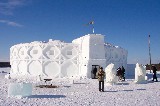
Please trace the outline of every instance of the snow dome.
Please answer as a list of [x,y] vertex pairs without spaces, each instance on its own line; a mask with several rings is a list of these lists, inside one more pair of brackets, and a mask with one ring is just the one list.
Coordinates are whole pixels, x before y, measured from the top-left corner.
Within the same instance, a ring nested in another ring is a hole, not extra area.
[[99,68],[99,66],[105,67],[111,63],[115,64],[116,69],[117,68],[123,65],[126,69],[127,63],[127,51],[124,49],[120,47],[111,45],[112,44],[106,43],[104,41],[104,36],[100,34],[89,34],[73,40],[72,43],[66,43],[59,40],[53,40],[51,39],[47,42],[42,42],[36,41],[29,43],[18,44],[11,47],[10,50],[11,75],[23,76],[27,75],[28,76],[40,76],[38,75],[44,76],[47,78],[51,78],[72,77],[82,77],[80,76],[91,78],[92,76],[92,71],[95,67]]

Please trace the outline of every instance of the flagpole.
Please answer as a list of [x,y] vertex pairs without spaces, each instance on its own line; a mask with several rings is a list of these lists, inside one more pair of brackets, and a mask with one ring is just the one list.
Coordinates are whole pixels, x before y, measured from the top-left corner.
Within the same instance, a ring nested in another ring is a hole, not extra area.
[[148,38],[149,44],[149,55],[150,67],[150,74],[151,72],[151,58],[150,45],[150,34],[149,36],[149,40]]
[[94,30],[94,21],[92,21],[88,23],[87,26],[90,25],[92,26],[92,31],[93,35],[95,31]]
[[94,35],[94,25],[92,30],[93,32]]

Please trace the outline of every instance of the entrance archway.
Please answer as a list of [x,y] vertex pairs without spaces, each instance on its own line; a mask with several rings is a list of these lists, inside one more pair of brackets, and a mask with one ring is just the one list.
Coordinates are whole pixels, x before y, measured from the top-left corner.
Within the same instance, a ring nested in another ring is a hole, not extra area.
[[98,65],[92,65],[91,76],[92,79],[97,79],[96,76],[97,71],[98,71],[100,66]]

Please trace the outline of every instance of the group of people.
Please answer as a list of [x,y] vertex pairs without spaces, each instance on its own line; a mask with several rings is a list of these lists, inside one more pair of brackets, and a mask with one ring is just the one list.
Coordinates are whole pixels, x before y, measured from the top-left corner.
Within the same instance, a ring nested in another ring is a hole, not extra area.
[[[102,92],[100,91],[104,92],[104,83],[105,73],[103,69],[103,67],[99,67],[99,68],[98,72],[96,67],[95,67],[92,72],[94,76],[92,77],[94,78],[98,78],[99,84],[99,91]],[[123,66],[122,67],[121,69],[120,66],[117,70],[117,76],[119,76],[119,79],[122,80],[122,78],[124,82],[125,81],[125,77],[124,73],[125,75],[125,70]]]
[[[92,73],[94,74],[94,78],[98,78],[99,84],[99,90],[100,92],[104,92],[104,83],[105,73],[103,69],[103,67],[100,67],[98,71],[97,70],[96,66],[95,68],[94,68]],[[119,77],[119,81],[125,81],[125,70],[123,66],[122,65],[122,69],[120,66],[117,70],[117,76]],[[154,66],[152,66],[153,74],[153,80],[152,81],[156,80],[156,82],[158,82],[156,72],[157,74],[156,70],[157,72],[157,68]]]
[[117,74],[119,82],[120,81],[125,81],[125,70],[123,66],[122,65],[122,69],[120,66],[117,70]]

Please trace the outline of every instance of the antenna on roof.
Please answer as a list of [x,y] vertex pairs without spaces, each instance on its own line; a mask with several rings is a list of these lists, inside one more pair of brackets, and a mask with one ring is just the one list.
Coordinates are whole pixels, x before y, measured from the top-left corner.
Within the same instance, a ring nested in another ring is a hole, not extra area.
[[94,25],[92,30],[93,32],[94,35]]
[[92,25],[92,29],[93,35],[95,31],[94,30],[94,21],[89,21],[91,22],[87,23],[87,27],[88,25]]

